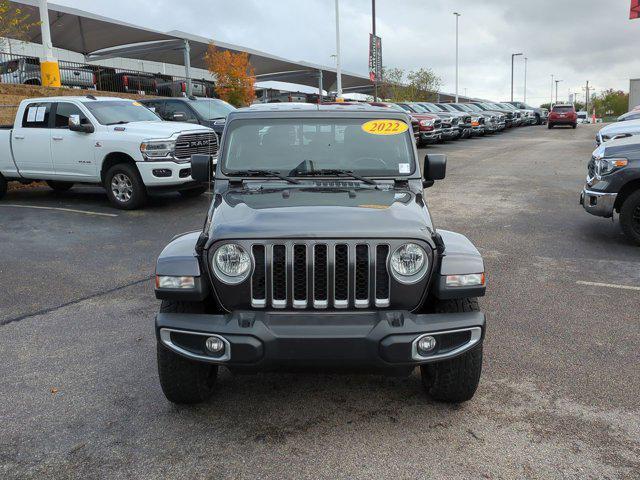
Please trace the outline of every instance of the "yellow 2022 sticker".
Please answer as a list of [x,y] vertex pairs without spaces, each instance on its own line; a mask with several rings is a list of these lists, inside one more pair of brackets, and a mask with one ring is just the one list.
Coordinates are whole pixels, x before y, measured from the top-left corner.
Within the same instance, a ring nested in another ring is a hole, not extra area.
[[409,129],[408,125],[404,122],[398,120],[380,119],[378,120],[372,120],[367,122],[362,125],[362,130],[369,134],[378,135],[395,135],[403,133]]

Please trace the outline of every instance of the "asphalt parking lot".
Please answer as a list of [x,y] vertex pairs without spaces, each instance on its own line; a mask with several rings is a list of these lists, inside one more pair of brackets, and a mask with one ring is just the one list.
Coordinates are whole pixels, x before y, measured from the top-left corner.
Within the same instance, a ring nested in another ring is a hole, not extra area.
[[201,228],[209,197],[187,200],[171,195],[155,198],[145,210],[130,212],[112,210],[101,190],[82,186],[60,195],[43,188],[10,192],[0,204],[0,425],[0,478],[338,478],[640,478],[640,352],[640,291],[618,287],[640,287],[640,249],[625,239],[616,223],[587,215],[577,203],[598,126],[579,126],[577,130],[530,127],[482,138],[435,146],[425,151],[449,154],[448,178],[426,192],[436,226],[464,233],[479,247],[487,265],[489,288],[481,304],[489,319],[483,374],[478,392],[472,401],[456,407],[431,402],[424,394],[417,374],[405,379],[330,374],[233,376],[223,371],[219,391],[208,404],[190,408],[174,406],[164,399],[156,375],[153,317],[158,307],[150,280],[158,252],[177,233]]

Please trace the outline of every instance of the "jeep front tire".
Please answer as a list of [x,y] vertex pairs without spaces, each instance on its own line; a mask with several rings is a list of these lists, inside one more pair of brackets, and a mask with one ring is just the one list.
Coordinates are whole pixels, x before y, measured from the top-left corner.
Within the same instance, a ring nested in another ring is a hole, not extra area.
[[[170,401],[177,404],[195,404],[203,402],[209,399],[215,391],[218,369],[216,365],[192,361],[172,351],[158,340],[157,345],[157,360],[160,383],[165,397]],[[160,312],[177,313],[202,313],[202,307],[199,303],[163,300]]]
[[[482,365],[482,343],[463,354],[451,359],[431,364],[427,364],[420,367],[423,386],[429,396],[435,400],[450,403],[458,403],[470,400],[474,395],[480,380]],[[438,301],[435,309],[437,313],[453,313],[479,311],[478,301],[474,298],[466,298]]]

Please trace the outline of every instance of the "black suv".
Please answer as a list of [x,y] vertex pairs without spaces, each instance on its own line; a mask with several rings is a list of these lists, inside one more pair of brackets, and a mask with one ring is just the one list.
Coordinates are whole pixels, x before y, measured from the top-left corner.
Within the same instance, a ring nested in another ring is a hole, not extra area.
[[580,203],[586,211],[594,215],[609,218],[613,217],[614,212],[619,213],[620,223],[623,231],[629,239],[640,245],[640,143],[637,136],[632,136],[603,143],[594,152],[588,166],[588,172],[586,184],[580,195]]
[[391,110],[329,105],[296,110],[282,103],[282,108],[237,110],[229,115],[214,172],[212,156],[192,156],[192,177],[202,181],[213,181],[213,198],[202,230],[177,236],[162,252],[156,264],[156,296],[163,301],[155,322],[159,376],[164,395],[175,403],[196,403],[206,400],[214,391],[219,366],[238,372],[329,368],[380,372],[406,376],[419,366],[424,386],[430,397],[447,402],[463,402],[473,397],[480,379],[485,320],[476,300],[485,293],[484,261],[475,246],[463,235],[434,228],[423,190],[445,176],[446,156],[429,154],[424,160],[423,177],[407,114]]
[[142,99],[139,102],[152,109],[164,120],[169,121],[189,122],[202,125],[213,129],[219,137],[222,135],[228,114],[237,109],[230,104],[219,99],[188,97],[181,98],[164,98]]

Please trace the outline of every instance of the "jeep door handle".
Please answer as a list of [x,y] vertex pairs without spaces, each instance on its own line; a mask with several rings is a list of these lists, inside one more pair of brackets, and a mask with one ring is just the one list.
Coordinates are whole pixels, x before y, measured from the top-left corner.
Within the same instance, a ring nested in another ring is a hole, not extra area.
[[14,135],[14,139],[19,140],[21,140],[25,138],[24,136],[20,135]]
[[53,136],[52,139],[58,141],[64,140],[63,139],[63,137],[59,136]]

